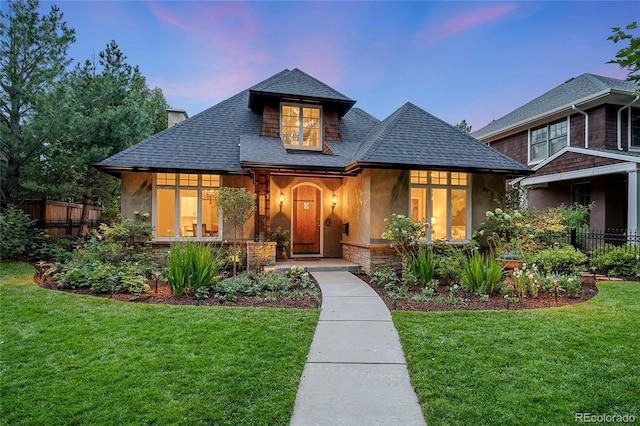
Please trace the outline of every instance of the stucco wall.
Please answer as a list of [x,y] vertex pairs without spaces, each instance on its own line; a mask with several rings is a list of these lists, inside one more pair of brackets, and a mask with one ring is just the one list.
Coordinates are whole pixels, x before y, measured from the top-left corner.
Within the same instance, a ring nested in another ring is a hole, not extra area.
[[386,230],[384,219],[390,217],[393,213],[407,215],[409,208],[409,180],[410,172],[406,170],[383,170],[371,169],[371,176],[370,194],[371,202],[371,219],[370,226],[371,228],[370,243],[388,243],[388,241],[381,238],[381,234]]
[[492,194],[504,194],[506,181],[504,176],[483,174],[472,174],[471,209],[471,233],[475,230],[479,228],[481,223],[486,220],[486,211],[495,209],[496,204],[493,200]]
[[123,173],[121,177],[121,213],[124,217],[133,219],[135,210],[142,214],[147,213],[152,214],[152,199],[153,175],[150,173]]
[[362,243],[368,243],[370,236],[370,229],[369,225],[370,219],[370,198],[368,198],[370,181],[370,174],[367,169],[360,174],[354,177],[344,178],[344,196],[345,200],[344,215],[344,223],[349,223],[349,235],[343,235],[343,241]]

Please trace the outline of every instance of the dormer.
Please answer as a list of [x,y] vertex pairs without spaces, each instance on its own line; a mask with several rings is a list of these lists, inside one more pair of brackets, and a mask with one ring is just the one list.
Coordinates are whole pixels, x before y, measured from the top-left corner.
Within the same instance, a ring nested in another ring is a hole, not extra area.
[[249,108],[263,116],[260,136],[279,137],[283,142],[284,147],[289,150],[323,150],[325,141],[341,141],[339,120],[356,102],[298,69],[282,71],[272,78],[250,89]]

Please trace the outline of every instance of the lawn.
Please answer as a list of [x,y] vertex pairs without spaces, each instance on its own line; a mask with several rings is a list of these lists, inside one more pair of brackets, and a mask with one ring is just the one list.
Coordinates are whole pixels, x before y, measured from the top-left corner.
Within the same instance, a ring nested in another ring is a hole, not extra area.
[[240,424],[273,425],[287,424],[292,413],[298,384],[319,315],[319,310],[289,310],[262,308],[243,308],[149,305],[122,302],[43,289],[33,284],[33,267],[18,263],[2,263],[0,269],[0,424]]
[[399,333],[413,384],[429,425],[548,425],[576,424],[576,413],[590,413],[594,415],[626,415],[640,418],[640,282],[609,282],[599,284],[600,292],[595,298],[582,304],[563,308],[522,311],[393,312],[393,319]]

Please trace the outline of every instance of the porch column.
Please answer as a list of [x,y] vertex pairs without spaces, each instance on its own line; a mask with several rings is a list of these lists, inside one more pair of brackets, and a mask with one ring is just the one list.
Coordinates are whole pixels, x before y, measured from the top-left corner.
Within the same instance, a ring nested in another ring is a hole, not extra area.
[[637,169],[632,171],[628,172],[628,202],[627,225],[627,230],[628,234],[640,231],[640,216],[638,212],[640,205],[640,174]]

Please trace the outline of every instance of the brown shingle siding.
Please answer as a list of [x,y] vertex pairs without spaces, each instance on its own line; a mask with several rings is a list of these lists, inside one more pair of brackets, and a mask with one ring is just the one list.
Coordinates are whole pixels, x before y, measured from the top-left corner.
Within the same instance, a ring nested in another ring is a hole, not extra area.
[[572,152],[567,152],[562,155],[550,163],[537,170],[534,176],[541,176],[559,173],[586,169],[603,166],[615,164],[619,163],[621,161],[612,159],[588,155],[580,154]]
[[340,128],[338,114],[337,110],[334,108],[323,108],[323,141],[342,141],[341,131]]
[[490,146],[519,162],[526,165],[528,160],[528,131],[523,131],[523,132],[501,139],[497,141],[491,142]]
[[280,137],[279,110],[279,105],[265,105],[263,110],[262,123],[260,134],[260,136],[276,137]]

